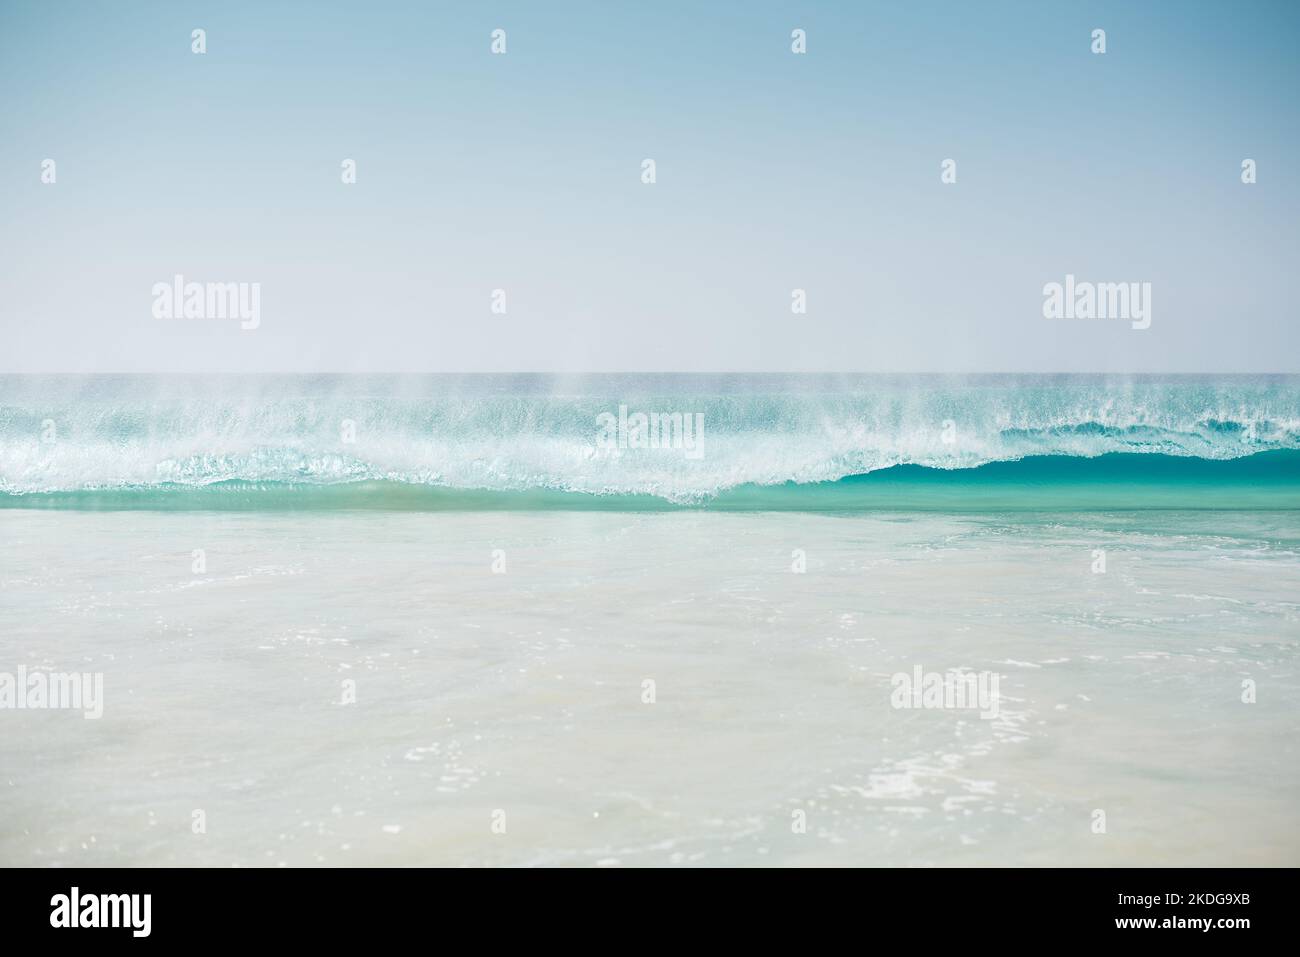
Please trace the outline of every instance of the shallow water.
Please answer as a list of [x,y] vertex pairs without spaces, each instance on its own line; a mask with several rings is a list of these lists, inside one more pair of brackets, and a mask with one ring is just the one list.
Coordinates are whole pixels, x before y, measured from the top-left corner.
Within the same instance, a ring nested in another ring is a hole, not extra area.
[[[189,512],[0,510],[0,594],[4,607],[0,667],[104,673],[104,715],[96,721],[62,710],[0,710],[0,863],[43,865],[503,864],[1241,865],[1300,863],[1294,816],[1300,794],[1300,512],[1143,510],[1087,513],[464,512]],[[963,667],[1000,676],[1000,714],[891,707],[891,675],[920,666],[933,672]],[[1255,681],[1257,702],[1242,703],[1242,680]],[[346,680],[355,681],[355,704],[341,704]],[[655,703],[642,703],[644,680],[655,681]],[[204,812],[206,833],[193,833],[194,811]],[[204,550],[205,571],[193,572],[194,549]],[[1105,833],[1094,833],[1095,811],[1105,811]]]

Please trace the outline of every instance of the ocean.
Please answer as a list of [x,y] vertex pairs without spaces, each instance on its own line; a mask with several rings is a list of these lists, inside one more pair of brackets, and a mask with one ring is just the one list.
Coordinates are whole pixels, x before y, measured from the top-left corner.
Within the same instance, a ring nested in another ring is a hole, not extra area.
[[[1300,846],[1292,821],[1300,792],[1300,376],[339,376],[0,376],[0,865],[138,865],[1297,865]],[[2,678],[23,673],[100,675],[102,715],[36,703]],[[953,676],[967,676],[979,702],[952,697]]]

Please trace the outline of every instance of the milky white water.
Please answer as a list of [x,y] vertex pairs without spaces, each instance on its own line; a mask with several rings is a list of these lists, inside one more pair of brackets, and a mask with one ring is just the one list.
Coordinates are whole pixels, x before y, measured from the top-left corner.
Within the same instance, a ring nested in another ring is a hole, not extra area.
[[[104,673],[104,717],[54,710],[0,710],[0,865],[599,865],[836,864],[890,865],[1298,865],[1295,813],[1300,799],[1300,515],[1296,512],[1142,512],[1054,515],[503,512],[99,512],[0,510],[0,667]],[[891,674],[964,667],[1000,675],[1001,713],[891,708]],[[1242,680],[1256,682],[1257,702],[1242,703]],[[1106,550],[1106,573],[1093,574],[1095,549]],[[791,572],[794,550],[806,553],[806,573]],[[655,703],[642,703],[644,680],[655,681]],[[342,704],[346,680],[355,682],[356,704]],[[194,549],[205,551],[206,571],[193,573]],[[1106,833],[1093,833],[1094,811],[1105,811]],[[505,574],[492,573],[495,549],[504,551]]]

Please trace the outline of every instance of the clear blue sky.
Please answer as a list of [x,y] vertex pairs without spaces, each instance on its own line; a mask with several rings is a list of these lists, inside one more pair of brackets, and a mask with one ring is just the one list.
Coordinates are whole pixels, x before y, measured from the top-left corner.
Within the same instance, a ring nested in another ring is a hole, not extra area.
[[[0,371],[1300,371],[1297,309],[1300,2],[904,2],[114,3],[4,1],[0,6]],[[1149,281],[1153,288],[1153,327],[1140,333],[1121,322],[1052,322],[1041,317],[1042,286],[1070,274],[1096,281]],[[261,327],[154,319],[150,287],[178,273],[199,281],[261,282]],[[807,289],[808,315],[790,314],[790,289]],[[488,296],[505,287],[510,313],[493,318]],[[957,160],[958,184],[940,184],[939,162]],[[489,53],[492,29],[507,30],[508,54]],[[358,184],[340,184],[342,159],[358,161]],[[1241,185],[1240,162],[1257,160],[1259,183]],[[808,31],[808,54],[789,52],[793,28]],[[190,31],[205,28],[209,52],[191,54]],[[1090,31],[1106,29],[1108,53],[1090,53]],[[654,187],[639,182],[644,157],[659,165]],[[40,162],[57,161],[57,184],[40,184]]]

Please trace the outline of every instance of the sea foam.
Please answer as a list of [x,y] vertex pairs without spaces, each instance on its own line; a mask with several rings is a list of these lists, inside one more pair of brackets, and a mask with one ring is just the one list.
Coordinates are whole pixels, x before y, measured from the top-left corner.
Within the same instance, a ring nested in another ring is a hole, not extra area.
[[[909,464],[953,471],[1038,456],[1091,457],[1117,452],[1218,460],[1300,446],[1300,377],[898,376],[673,376],[184,377],[124,376],[70,377],[0,376],[0,493],[15,495],[86,490],[185,488],[233,482],[305,486],[381,483],[497,491],[543,490],[611,495],[650,495],[672,502],[698,502],[739,486],[823,483]],[[699,417],[707,436],[702,455],[601,443],[602,419],[622,407]]]

